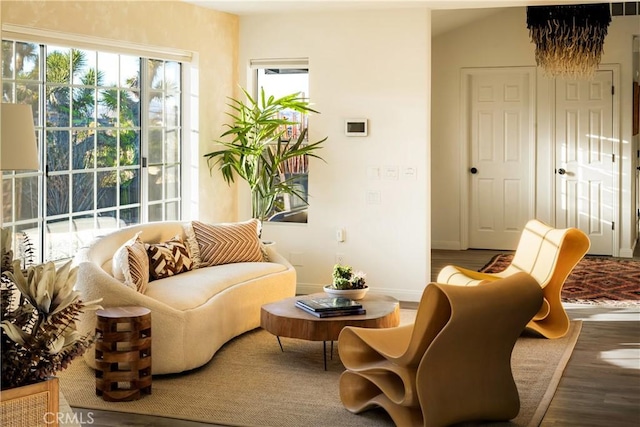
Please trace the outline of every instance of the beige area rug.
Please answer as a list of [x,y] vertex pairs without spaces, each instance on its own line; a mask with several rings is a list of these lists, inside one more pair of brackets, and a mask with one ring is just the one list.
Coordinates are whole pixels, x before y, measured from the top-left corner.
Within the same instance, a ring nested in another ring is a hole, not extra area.
[[[95,395],[95,373],[79,358],[67,369],[59,373],[61,391],[73,407],[152,415],[233,426],[345,426],[393,426],[392,421],[383,410],[377,409],[358,415],[351,414],[343,408],[339,398],[338,386],[339,376],[344,369],[335,351],[333,359],[328,360],[327,371],[323,370],[322,343],[282,338],[285,352],[281,352],[275,337],[264,330],[256,329],[241,336],[226,344],[207,365],[187,373],[153,377],[152,393],[137,401],[112,403],[104,401]],[[499,425],[536,426],[542,420],[579,335],[581,323],[574,321],[567,336],[556,341],[524,336],[518,340],[513,353],[514,376],[521,396],[521,411],[516,419]],[[402,309],[403,322],[410,321],[415,311]]]

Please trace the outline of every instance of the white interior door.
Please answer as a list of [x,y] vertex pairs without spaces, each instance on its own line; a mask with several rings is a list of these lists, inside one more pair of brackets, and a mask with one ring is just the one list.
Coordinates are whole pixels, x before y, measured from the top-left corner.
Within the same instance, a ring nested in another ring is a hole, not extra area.
[[614,203],[614,168],[616,161],[613,155],[613,71],[598,71],[592,81],[556,79],[556,210],[556,228],[575,227],[585,232],[591,240],[590,254],[613,255]]
[[469,183],[470,195],[469,232],[469,247],[488,249],[515,249],[524,225],[531,218],[533,206],[532,196],[535,179],[533,171],[533,153],[534,127],[533,123],[534,101],[533,91],[534,79],[530,69],[506,68],[474,73],[470,75],[468,100],[470,149]]

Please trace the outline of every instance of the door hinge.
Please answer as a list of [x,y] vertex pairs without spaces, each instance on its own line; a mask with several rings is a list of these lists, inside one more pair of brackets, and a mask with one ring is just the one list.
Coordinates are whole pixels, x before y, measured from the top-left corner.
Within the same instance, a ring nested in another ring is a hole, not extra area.
[[612,155],[612,162],[615,162],[615,156],[617,155],[613,154]]
[[147,159],[146,157],[142,157],[142,168],[146,168],[147,166]]
[[612,230],[615,231],[615,222],[612,222]]
[[615,95],[615,86],[612,86],[611,89],[611,94],[614,95]]

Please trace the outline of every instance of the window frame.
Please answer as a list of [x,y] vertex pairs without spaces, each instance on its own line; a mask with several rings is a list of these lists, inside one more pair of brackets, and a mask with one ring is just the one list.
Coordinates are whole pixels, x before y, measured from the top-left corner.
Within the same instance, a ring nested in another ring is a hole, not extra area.
[[[250,69],[248,86],[253,97],[258,103],[260,98],[259,74],[260,70],[271,69],[307,69],[307,89],[303,96],[308,100],[310,99],[310,67],[308,58],[280,58],[278,59],[254,59],[250,60],[249,69]],[[273,216],[278,216],[278,214],[286,214],[277,220],[273,220],[265,221],[265,224],[288,224],[305,225],[308,223],[309,195],[309,177],[310,169],[304,175],[303,181],[306,182],[305,191],[306,200],[304,202],[295,196],[284,195],[284,197],[289,197],[290,210],[288,216],[285,211],[276,212]],[[308,125],[308,114],[302,120]],[[269,93],[264,93],[267,97],[273,95]],[[300,218],[300,213],[304,214],[303,218]],[[275,96],[282,96],[282,94],[276,94]],[[307,157],[304,162],[309,162]]]
[[[180,111],[176,128],[179,133],[177,153],[178,159],[171,165],[179,167],[177,190],[177,197],[172,197],[171,201],[179,203],[176,212],[176,221],[188,217],[192,204],[189,200],[193,175],[188,172],[194,159],[189,155],[193,133],[189,126],[189,115],[191,110],[188,101],[192,54],[188,52],[133,44],[89,37],[65,34],[17,26],[2,24],[2,40],[37,44],[40,56],[39,93],[38,108],[40,116],[36,122],[39,145],[45,145],[39,152],[42,168],[38,171],[24,171],[19,173],[3,171],[1,179],[3,186],[7,180],[12,187],[10,194],[14,197],[15,183],[18,178],[35,177],[38,181],[37,217],[21,220],[16,217],[14,200],[11,201],[12,216],[7,223],[0,214],[0,225],[9,227],[14,231],[20,231],[28,224],[37,226],[38,252],[32,262],[46,261],[46,223],[54,217],[47,216],[45,187],[46,173],[43,161],[46,149],[45,121],[44,113],[46,101],[43,92],[47,84],[45,72],[46,56],[46,46],[58,46],[68,48],[140,57],[140,75],[146,77],[146,71],[149,60],[158,60],[178,63],[180,80],[179,95],[177,99]],[[130,167],[140,172],[139,188],[139,224],[148,222],[150,206],[148,180],[149,172],[147,162],[149,151],[148,128],[148,89],[143,87],[143,77],[139,86],[140,122],[139,127],[140,159],[138,167]],[[91,214],[95,226],[100,210],[96,205],[95,194],[97,183],[94,179],[94,207],[84,214]],[[166,184],[163,184],[161,200],[154,202],[164,206],[162,220],[166,220]],[[82,212],[77,215],[70,206],[69,212],[63,216],[69,220],[69,230],[72,231],[71,221],[82,216]],[[12,99],[15,103],[15,87],[17,81],[14,74],[10,80],[14,86]],[[76,172],[71,164],[66,172],[70,178]],[[22,233],[14,233],[14,247],[18,247],[20,239],[17,235]],[[118,201],[115,206],[108,208],[119,211],[123,209]],[[78,248],[73,247],[70,251],[68,259],[74,256]],[[118,173],[122,169],[119,165],[111,169]],[[92,169],[94,176],[97,172],[95,161]],[[73,132],[73,123],[69,123],[70,132]],[[168,127],[163,126],[163,135]],[[163,167],[167,166],[163,156]],[[4,191],[0,191],[1,202]],[[99,94],[96,87],[96,100]],[[167,141],[163,139],[164,148]],[[69,83],[70,92],[73,86]],[[163,97],[163,104],[167,98]]]

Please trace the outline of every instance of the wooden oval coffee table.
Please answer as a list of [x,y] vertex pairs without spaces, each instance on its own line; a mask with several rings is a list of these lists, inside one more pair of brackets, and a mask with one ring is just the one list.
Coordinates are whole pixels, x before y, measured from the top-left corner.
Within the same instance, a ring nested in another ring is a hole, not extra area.
[[327,297],[326,293],[317,293],[308,295],[292,297],[275,302],[263,305],[261,309],[261,327],[276,336],[282,349],[279,337],[295,338],[312,341],[324,341],[324,362],[326,371],[326,341],[336,341],[342,329],[346,326],[352,326],[372,328],[385,328],[398,326],[400,322],[399,301],[392,297],[383,295],[369,294],[359,301],[366,310],[366,314],[319,318],[295,306],[296,299],[315,297]]

